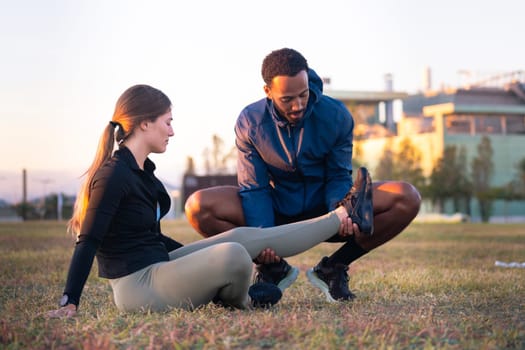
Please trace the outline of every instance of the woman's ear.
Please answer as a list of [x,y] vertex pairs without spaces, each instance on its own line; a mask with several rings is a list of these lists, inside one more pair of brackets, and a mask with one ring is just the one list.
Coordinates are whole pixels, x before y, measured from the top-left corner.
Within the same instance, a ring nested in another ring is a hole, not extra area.
[[140,129],[144,131],[146,131],[148,129],[149,123],[147,120],[146,121],[142,121],[140,124]]

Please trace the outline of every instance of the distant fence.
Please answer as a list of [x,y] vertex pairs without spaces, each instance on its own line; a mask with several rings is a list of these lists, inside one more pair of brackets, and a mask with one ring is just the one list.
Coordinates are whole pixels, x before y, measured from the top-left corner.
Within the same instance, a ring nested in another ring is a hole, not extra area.
[[212,187],[216,186],[229,185],[237,186],[237,174],[208,175],[198,176],[200,175],[185,174],[183,177],[181,204],[183,208],[186,201],[191,194],[200,189]]

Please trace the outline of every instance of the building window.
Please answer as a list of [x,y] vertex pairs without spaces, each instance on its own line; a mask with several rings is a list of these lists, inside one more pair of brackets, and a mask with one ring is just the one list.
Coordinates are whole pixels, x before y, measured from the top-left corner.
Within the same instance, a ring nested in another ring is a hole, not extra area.
[[502,121],[502,117],[493,115],[479,115],[474,117],[475,123],[475,134],[503,134]]
[[420,128],[419,133],[430,133],[435,132],[435,130],[434,117],[423,117],[421,120],[421,124]]
[[514,116],[506,116],[506,134],[525,134],[525,116],[518,116],[512,115]]
[[447,134],[467,134],[471,135],[482,134],[525,134],[525,116],[521,115],[455,115],[450,115],[445,117],[445,125]]
[[463,115],[450,115],[445,118],[446,132],[449,134],[471,134],[472,126],[471,128],[472,122],[472,117]]

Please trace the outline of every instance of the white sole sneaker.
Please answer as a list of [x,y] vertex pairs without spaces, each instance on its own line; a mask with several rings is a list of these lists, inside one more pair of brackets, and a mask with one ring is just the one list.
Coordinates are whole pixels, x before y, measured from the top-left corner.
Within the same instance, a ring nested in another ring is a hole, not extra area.
[[293,266],[290,266],[291,268],[287,275],[279,282],[277,286],[282,292],[293,284],[293,283],[297,278],[299,274],[299,269]]
[[327,301],[331,303],[337,303],[337,302],[331,295],[329,291],[329,287],[324,281],[320,279],[314,271],[312,267],[310,269],[306,271],[306,275],[310,283],[314,286],[322,291],[325,295]]

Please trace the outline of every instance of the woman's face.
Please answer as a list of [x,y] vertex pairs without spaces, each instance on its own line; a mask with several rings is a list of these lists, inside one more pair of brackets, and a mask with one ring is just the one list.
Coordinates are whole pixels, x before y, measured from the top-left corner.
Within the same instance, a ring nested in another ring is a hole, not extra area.
[[164,114],[160,116],[153,122],[148,122],[148,142],[150,146],[152,153],[161,153],[165,152],[169,141],[170,137],[174,136],[174,132],[171,123],[173,119],[172,116],[171,109]]

